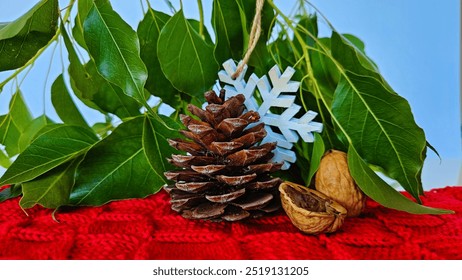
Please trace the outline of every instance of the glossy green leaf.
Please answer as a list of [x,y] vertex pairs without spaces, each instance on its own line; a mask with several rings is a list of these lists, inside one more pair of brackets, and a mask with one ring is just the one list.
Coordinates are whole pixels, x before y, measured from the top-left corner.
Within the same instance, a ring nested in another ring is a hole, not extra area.
[[74,26],[72,30],[72,34],[77,43],[85,49],[87,49],[87,47],[84,38],[83,31],[83,27],[84,21],[92,7],[94,2],[98,1],[100,3],[104,2],[108,2],[108,0],[78,0],[77,3],[77,13],[75,18],[75,22]]
[[84,21],[83,28],[85,41],[90,55],[94,60],[99,73],[109,82],[121,88],[124,93],[129,96],[138,100],[141,104],[145,103],[144,85],[148,76],[146,68],[140,57],[140,48],[138,38],[136,32],[114,11],[109,3],[96,1],[93,5]]
[[56,112],[62,121],[67,124],[72,125],[80,126],[90,128],[72,99],[68,90],[65,84],[62,73],[56,79],[52,85],[51,90],[51,100]]
[[21,185],[14,185],[0,191],[0,203],[9,199],[11,199],[19,196],[22,194],[22,190]]
[[[200,21],[193,19],[189,18],[191,19],[187,19],[188,22],[193,29],[199,34],[200,30]],[[211,37],[206,28],[204,28],[203,31],[203,39],[204,39],[206,43],[213,45],[214,43]]]
[[88,71],[95,73],[95,80],[101,79],[100,86],[98,90],[94,95],[92,101],[96,104],[105,112],[113,113],[117,116],[122,119],[140,115],[140,103],[133,98],[127,95],[125,95],[121,88],[117,86],[106,81],[100,77],[98,73],[91,71],[94,66],[90,61],[89,64],[84,67],[91,70]]
[[213,56],[213,46],[202,39],[202,38],[194,29],[185,17],[181,9],[166,23],[161,32],[158,41],[158,56],[162,71],[176,89],[194,96],[199,96],[212,87],[216,79],[217,72],[219,68]]
[[418,178],[423,165],[422,151],[427,147],[423,130],[416,124],[409,105],[405,99],[388,91],[379,80],[372,77],[357,75],[351,72],[347,72],[347,78],[342,77],[336,90],[332,107],[332,112],[340,125],[339,133],[346,138],[345,144],[347,140],[368,163],[382,167],[386,175],[396,180],[418,200],[422,188],[420,178]]
[[178,132],[181,128],[179,124],[166,117],[161,116],[170,128],[177,128],[174,130],[168,129],[161,123],[153,119],[146,117],[144,121],[143,136],[143,146],[146,158],[147,158],[154,172],[166,183],[168,182],[164,179],[163,172],[174,169],[174,167],[168,163],[167,158],[171,155],[177,153],[177,150],[173,148],[168,144],[167,139],[177,138],[181,137]]
[[176,107],[179,102],[179,94],[168,79],[167,79],[162,71],[157,53],[157,44],[161,29],[170,18],[170,16],[161,12],[150,9],[147,12],[138,27],[137,32],[140,42],[140,55],[146,66],[148,71],[148,76],[145,87],[152,94],[162,99],[162,101],[174,107]]
[[75,48],[64,26],[62,24],[61,29],[62,36],[68,53],[69,65],[68,70],[70,77],[70,83],[74,94],[87,106],[93,109],[103,112],[103,111],[98,105],[93,102],[94,96],[98,90],[101,84],[99,83],[102,78],[96,80],[97,74],[96,67],[92,67],[89,69],[95,69],[94,73],[90,73],[83,65],[80,60],[78,56]]
[[[390,92],[390,93],[394,93],[390,86],[386,83],[384,79],[379,72],[375,64],[370,59],[351,42],[343,35],[333,32],[331,39],[331,46],[332,56],[341,64],[344,69],[356,73],[354,74],[369,76],[373,77],[381,81],[383,85],[385,85]],[[353,37],[349,36],[350,40]]]
[[0,179],[0,185],[19,183],[27,182],[80,155],[86,152],[98,139],[93,132],[82,127],[60,124],[62,125],[52,125],[45,133],[41,133],[27,148],[24,152],[21,153],[11,166]]
[[46,45],[55,34],[57,29],[58,11],[58,0],[42,0],[26,13],[16,20],[5,25],[0,30],[0,71],[15,69],[22,66],[30,60],[40,49]]
[[4,168],[8,168],[11,164],[11,160],[9,158],[1,148],[0,150],[0,166]]
[[324,154],[325,150],[325,146],[322,138],[320,134],[316,133],[314,133],[314,138],[313,147],[311,155],[310,165],[308,175],[306,181],[307,182],[311,182],[313,178],[319,167],[322,157]]
[[232,58],[238,62],[243,56],[244,34],[241,23],[241,14],[239,11],[239,6],[236,0],[213,0],[212,23],[215,33],[216,42],[214,50],[214,56],[218,62],[223,62],[230,58]]
[[[324,97],[329,105],[331,104],[335,90],[337,87],[340,77],[339,71],[337,67],[330,57],[323,53],[326,52],[330,52],[331,38],[318,38],[319,44],[315,44],[315,49],[310,52],[310,56],[313,73],[320,88]],[[318,45],[321,44],[328,49],[324,50]]]
[[[37,18],[39,14],[35,14],[39,11],[44,8],[42,7],[50,1],[47,0],[41,0],[23,15],[17,19],[11,22],[2,22],[0,25],[1,26],[0,31],[0,40],[8,39],[16,36],[24,32],[24,30],[30,22],[31,18]],[[36,26],[39,27],[41,26]]]
[[366,163],[351,145],[348,154],[348,163],[351,174],[357,184],[367,196],[386,207],[415,214],[441,214],[454,213],[453,211],[428,207],[416,203],[410,200],[383,181]]
[[20,136],[18,140],[19,150],[21,152],[23,152],[29,145],[38,135],[37,134],[46,126],[53,123],[46,115],[42,115],[38,117],[34,119],[33,119],[24,131]]
[[357,37],[351,34],[342,34],[342,36],[346,39],[354,46],[360,51],[365,54],[365,45],[363,41]]
[[121,119],[133,116],[139,115],[140,104],[134,99],[124,94],[120,88],[110,83],[99,74],[93,61],[90,61],[84,65],[81,63],[66,31],[62,28],[62,34],[68,53],[70,63],[69,66],[69,71],[71,86],[75,95],[86,105],[103,113],[111,113],[116,115]]
[[70,203],[73,205],[101,205],[113,200],[144,197],[158,191],[165,182],[162,174],[153,170],[146,156],[145,149],[143,145],[143,138],[145,127],[145,116],[140,116],[127,121],[118,126],[109,136],[102,140],[88,151],[85,158],[77,169],[78,174],[76,182],[71,194]]
[[107,122],[103,123],[104,122],[99,122],[92,125],[93,132],[94,130],[97,135],[98,135],[103,138],[106,137],[113,128],[112,123]]
[[53,169],[33,180],[22,184],[22,188],[23,196],[20,201],[20,206],[25,209],[30,208],[38,204],[46,208],[50,208],[54,209],[64,205],[68,204],[70,193],[75,181],[75,172],[78,165],[82,158],[83,157],[78,157]]
[[3,144],[7,153],[11,157],[21,152],[20,144],[18,140],[21,136],[26,130],[32,121],[32,117],[25,103],[20,91],[17,91],[12,97],[9,107],[9,113],[6,115],[0,116],[0,144]]

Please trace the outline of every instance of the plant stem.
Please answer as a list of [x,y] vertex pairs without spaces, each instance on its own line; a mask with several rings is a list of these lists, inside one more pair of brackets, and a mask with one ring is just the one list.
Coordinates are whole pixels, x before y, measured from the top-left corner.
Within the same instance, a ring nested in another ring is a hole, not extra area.
[[204,31],[204,13],[203,9],[202,0],[197,0],[197,3],[199,11],[200,22],[199,29],[199,33],[203,40],[204,38],[205,40]]
[[[171,2],[172,1],[166,0],[164,0],[165,2],[169,7],[172,13],[176,13],[176,9],[175,8]],[[148,2],[150,1],[148,0],[147,0]],[[149,6],[150,8],[150,5]]]

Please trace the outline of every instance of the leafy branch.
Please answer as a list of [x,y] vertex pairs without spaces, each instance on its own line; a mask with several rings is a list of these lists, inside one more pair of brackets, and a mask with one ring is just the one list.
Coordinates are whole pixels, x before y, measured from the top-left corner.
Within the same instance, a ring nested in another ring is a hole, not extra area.
[[[204,22],[203,1],[198,0],[199,20],[185,18],[182,2],[178,11],[170,1],[165,1],[170,11],[155,10],[147,0],[143,17],[135,30],[113,9],[109,0],[70,0],[59,18],[58,0],[43,0],[18,19],[0,28],[0,44],[12,46],[11,52],[0,57],[1,70],[16,70],[0,84],[0,90],[36,61],[50,45],[60,40],[67,52],[66,71],[54,79],[51,89],[52,104],[61,121],[55,123],[45,115],[33,119],[19,90],[12,96],[8,114],[0,116],[0,141],[6,152],[0,151],[0,164],[9,168],[0,180],[0,185],[11,184],[12,188],[0,192],[2,200],[22,195],[20,207],[29,208],[37,204],[55,209],[63,205],[99,205],[115,200],[146,196],[157,192],[166,181],[162,174],[171,168],[166,160],[173,152],[166,139],[178,137],[178,118],[190,103],[200,106],[203,102],[203,93],[215,85],[220,64],[230,58],[241,60],[249,41],[249,32],[255,11],[255,0],[214,0],[212,14],[213,41]],[[364,50],[364,43],[354,35],[338,33],[326,18],[307,1],[299,1],[292,15],[285,15],[272,0],[268,0],[263,7],[261,24],[262,33],[248,64],[250,70],[258,75],[265,73],[276,63],[281,68],[293,66],[302,84],[298,96],[305,111],[316,109],[325,128],[313,144],[296,143],[297,164],[280,176],[309,186],[325,151],[332,148],[348,152],[349,170],[360,188],[371,198],[388,207],[413,213],[448,213],[444,210],[425,207],[419,204],[422,187],[420,178],[427,146],[424,132],[416,123],[406,100],[393,91]],[[106,116],[107,122],[90,126],[74,102],[75,98]],[[381,179],[374,170],[378,170],[400,183],[416,202],[406,198]],[[332,30],[331,37],[318,37],[318,14]],[[176,111],[169,117],[159,114],[159,107],[168,105]],[[151,107],[147,100],[152,96],[160,98],[162,103]],[[310,7],[317,12],[308,13]]]

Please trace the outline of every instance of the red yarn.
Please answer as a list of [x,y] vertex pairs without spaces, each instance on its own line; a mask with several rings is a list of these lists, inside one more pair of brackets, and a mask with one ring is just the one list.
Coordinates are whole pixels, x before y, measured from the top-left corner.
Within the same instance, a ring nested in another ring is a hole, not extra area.
[[98,208],[86,207],[56,214],[59,224],[52,219],[52,211],[38,206],[28,210],[29,217],[18,207],[18,199],[9,200],[0,204],[0,259],[462,259],[462,187],[447,187],[426,192],[424,199],[425,205],[453,209],[457,213],[452,215],[413,215],[385,208],[372,201],[368,201],[367,209],[360,217],[347,219],[343,227],[337,233],[314,236],[301,234],[290,222],[283,212],[275,216],[236,223],[185,220],[170,209],[167,193],[161,192],[148,198],[113,202]]

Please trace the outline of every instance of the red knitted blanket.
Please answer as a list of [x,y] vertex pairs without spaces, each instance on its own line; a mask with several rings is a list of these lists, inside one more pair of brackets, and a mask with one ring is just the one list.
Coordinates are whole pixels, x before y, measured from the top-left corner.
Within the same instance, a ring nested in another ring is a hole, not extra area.
[[52,220],[52,211],[40,207],[36,207],[28,211],[28,217],[19,207],[17,198],[0,204],[0,259],[462,259],[462,187],[448,187],[427,192],[423,200],[426,205],[454,209],[457,214],[447,215],[412,215],[384,208],[369,200],[366,211],[360,217],[347,219],[341,230],[335,233],[312,236],[301,234],[290,222],[283,212],[275,216],[234,223],[185,220],[171,210],[166,193],[162,192],[145,199],[113,202],[101,207],[93,208],[81,208],[55,214],[58,222]]

